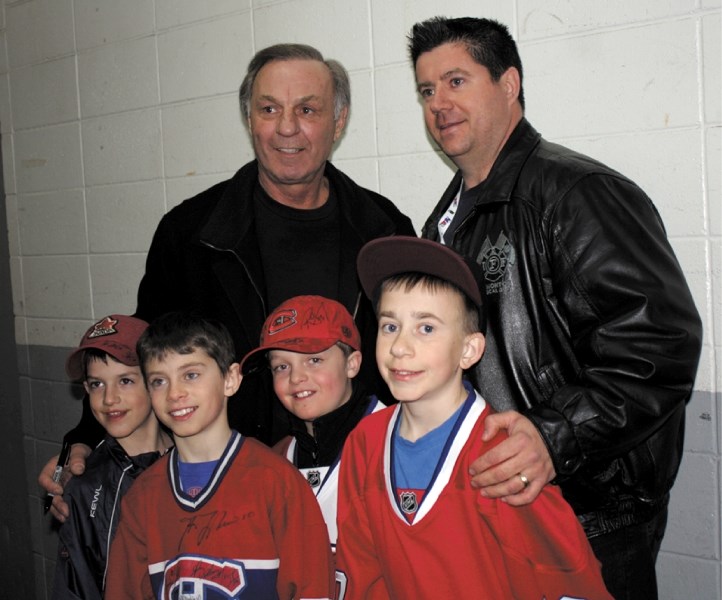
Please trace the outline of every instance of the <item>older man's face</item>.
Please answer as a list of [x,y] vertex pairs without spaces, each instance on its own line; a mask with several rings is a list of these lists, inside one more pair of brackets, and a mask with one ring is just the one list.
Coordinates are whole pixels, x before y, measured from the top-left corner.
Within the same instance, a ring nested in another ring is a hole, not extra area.
[[294,59],[267,63],[259,72],[253,85],[249,114],[249,124],[255,153],[259,163],[259,178],[265,190],[278,201],[299,187],[313,185],[322,179],[325,162],[329,157],[334,142],[341,134],[346,118],[346,109],[335,121],[333,83],[327,66],[319,61]]

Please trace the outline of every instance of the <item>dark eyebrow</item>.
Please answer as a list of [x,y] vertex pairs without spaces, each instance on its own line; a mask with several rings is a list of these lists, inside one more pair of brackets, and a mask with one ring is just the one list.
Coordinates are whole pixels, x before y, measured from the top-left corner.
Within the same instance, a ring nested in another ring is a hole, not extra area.
[[[448,80],[461,75],[465,76],[469,76],[470,74],[467,70],[457,67],[444,72],[440,78],[441,81],[448,81]],[[424,81],[417,84],[417,92],[420,92],[422,88],[432,86],[432,82]]]
[[446,72],[442,75],[441,80],[446,80],[451,79],[460,75],[468,76],[471,74],[467,70],[457,67]]

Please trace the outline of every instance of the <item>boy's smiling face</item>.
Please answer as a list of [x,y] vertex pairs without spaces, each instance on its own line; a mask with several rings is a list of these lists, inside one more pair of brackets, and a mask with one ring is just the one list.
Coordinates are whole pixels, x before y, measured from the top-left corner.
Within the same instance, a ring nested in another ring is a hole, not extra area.
[[475,363],[483,351],[483,335],[479,333],[467,334],[464,330],[464,303],[460,293],[447,289],[430,290],[424,284],[418,284],[408,290],[404,284],[383,290],[377,311],[379,324],[376,351],[377,362],[381,374],[395,399],[403,403],[444,403],[450,406],[458,404],[466,396],[461,381],[462,371]]
[[273,379],[274,390],[284,407],[302,420],[309,422],[334,410],[344,404],[350,399],[352,390],[352,378],[358,374],[361,362],[361,352],[353,351],[347,358],[340,346],[334,345],[324,351],[312,354],[307,354],[282,350],[269,350],[269,361]]
[[84,383],[85,389],[89,395],[90,406],[94,416],[109,435],[117,439],[130,455],[133,451],[133,438],[138,436],[156,420],[152,412],[150,399],[143,378],[140,367],[126,365],[107,356],[105,361],[100,357],[89,359],[87,367],[87,373]]
[[159,359],[150,359],[145,363],[146,378],[153,408],[159,420],[173,432],[175,438],[187,438],[207,433],[227,442],[228,422],[226,412],[227,398],[235,393],[240,384],[240,376],[237,362],[232,365],[224,376],[215,360],[203,350],[196,349],[187,355],[174,352],[168,352]]

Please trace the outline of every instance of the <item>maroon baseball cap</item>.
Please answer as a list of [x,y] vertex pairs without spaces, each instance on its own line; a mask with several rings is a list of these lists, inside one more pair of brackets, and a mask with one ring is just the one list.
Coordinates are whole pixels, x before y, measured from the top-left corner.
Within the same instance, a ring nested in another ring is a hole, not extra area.
[[357,272],[366,295],[370,298],[385,279],[397,275],[414,272],[434,276],[453,284],[461,290],[478,308],[482,309],[482,298],[480,290],[480,269],[476,264],[466,259],[453,250],[435,241],[407,236],[390,236],[372,240],[362,247],[357,258]]
[[93,348],[103,351],[118,361],[129,366],[139,366],[139,360],[136,350],[137,341],[148,326],[146,322],[135,317],[113,314],[102,319],[89,328],[83,336],[78,347],[68,357],[66,361],[66,371],[71,380],[81,380],[84,376],[83,353],[87,350]]
[[247,354],[241,362],[241,372],[245,375],[259,366],[260,359],[264,358],[266,351],[274,349],[309,354],[325,351],[338,342],[343,342],[355,350],[360,350],[361,344],[360,335],[351,315],[344,306],[337,301],[320,296],[311,295],[295,296],[284,302],[273,311],[266,320],[261,333],[260,346]]

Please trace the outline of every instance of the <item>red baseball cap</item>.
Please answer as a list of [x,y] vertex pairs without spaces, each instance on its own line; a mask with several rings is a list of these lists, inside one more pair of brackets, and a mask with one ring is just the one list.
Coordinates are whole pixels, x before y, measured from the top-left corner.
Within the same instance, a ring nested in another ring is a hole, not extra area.
[[84,377],[83,353],[90,348],[101,350],[120,362],[129,366],[139,366],[139,360],[136,350],[137,341],[148,326],[147,322],[134,317],[114,314],[102,319],[89,328],[83,336],[78,347],[66,358],[66,371],[71,380],[79,380]]
[[274,349],[309,354],[325,351],[338,342],[343,342],[355,350],[360,350],[361,344],[360,335],[351,315],[344,306],[337,301],[320,296],[311,295],[295,296],[284,302],[273,311],[266,320],[261,333],[260,346],[247,354],[241,362],[241,372],[245,375],[257,368],[266,351]]

